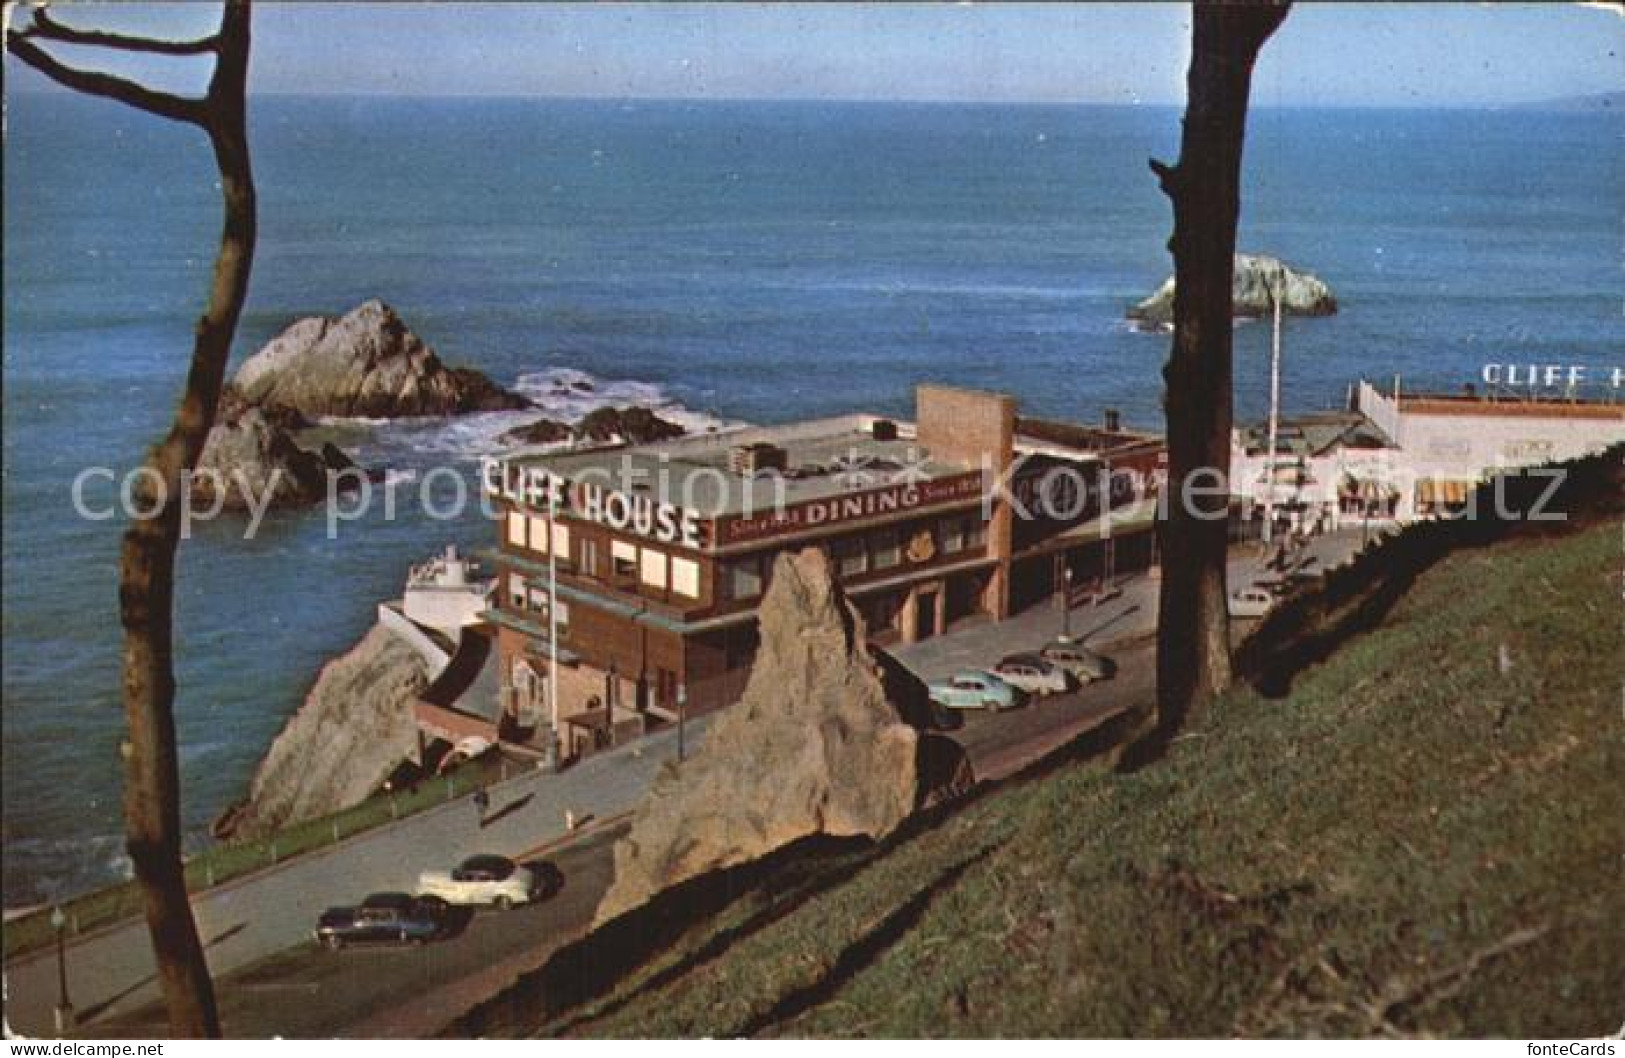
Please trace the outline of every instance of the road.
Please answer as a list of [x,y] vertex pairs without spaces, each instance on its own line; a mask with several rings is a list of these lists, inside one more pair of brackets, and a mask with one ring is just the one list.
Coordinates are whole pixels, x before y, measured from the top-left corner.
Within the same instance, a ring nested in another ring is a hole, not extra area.
[[[329,1038],[421,1038],[433,1033],[477,1001],[498,990],[519,975],[542,964],[557,948],[584,932],[612,875],[611,845],[626,829],[621,822],[542,857],[562,874],[564,886],[545,903],[506,912],[481,911],[461,933],[425,948],[349,948],[333,953],[306,942],[222,977],[217,983],[223,1030],[231,1038]],[[135,1012],[93,1023],[86,1030],[97,1037],[158,1038],[167,1032],[162,1006],[153,1003]]]
[[[610,876],[613,829],[566,842],[565,811],[605,822],[632,809],[660,764],[675,754],[675,731],[667,730],[628,747],[593,757],[560,775],[529,774],[492,788],[494,824],[481,829],[466,798],[357,837],[284,866],[199,894],[193,903],[219,989],[227,1031],[234,1036],[424,1036],[523,972],[585,929]],[[319,953],[306,939],[313,919],[325,905],[384,889],[410,889],[420,867],[453,862],[475,851],[521,856],[543,847],[567,880],[561,893],[544,907],[476,917],[465,934],[420,951]],[[1128,707],[1150,701],[1154,690],[1153,642],[1156,582],[1144,577],[1124,584],[1120,597],[1071,615],[1080,637],[1119,660],[1118,677],[996,715],[970,714],[954,736],[965,746],[978,780],[996,780],[1016,773]],[[71,992],[88,1035],[157,1034],[162,1025],[145,927],[134,921],[93,934],[69,946]],[[899,649],[898,658],[928,677],[1040,644],[1058,630],[1059,614],[1038,608],[1009,620]],[[35,1036],[49,1033],[56,985],[54,956],[48,952],[18,959],[6,967],[6,1017],[12,1028]],[[1231,578],[1241,584],[1256,571],[1257,559],[1233,559]],[[1326,540],[1325,567],[1352,551],[1346,541]],[[702,745],[704,720],[689,724],[689,743]]]
[[[471,798],[465,797],[366,832],[284,864],[193,895],[193,908],[213,976],[219,978],[302,942],[326,905],[359,899],[369,892],[413,889],[419,869],[452,865],[476,851],[518,856],[566,835],[568,812],[578,824],[623,815],[634,806],[659,767],[676,753],[676,732],[670,728],[618,750],[593,756],[560,774],[532,772],[490,787],[489,825],[481,825]],[[75,939],[67,948],[69,991],[84,1032],[96,1021],[132,1011],[158,999],[151,945],[144,922],[132,919]],[[47,950],[15,958],[5,965],[5,1016],[9,1029],[32,1036],[51,1035],[57,991],[55,951]],[[690,743],[700,739],[708,722],[703,719],[688,724]]]
[[[612,845],[626,825],[616,820],[591,835],[564,842],[539,856],[562,874],[565,886],[552,899],[537,907],[477,914],[464,932],[426,948],[322,950],[307,940],[217,979],[224,1033],[235,1038],[293,1037],[420,1038],[436,1032],[469,1007],[500,990],[523,973],[542,965],[556,949],[585,932],[613,874]],[[1118,679],[1034,702],[998,715],[971,714],[953,736],[964,745],[979,779],[996,779],[1012,774],[1119,711],[1131,695],[1149,693],[1148,643],[1120,656],[1126,664]],[[85,1034],[110,1038],[151,1038],[165,1034],[165,1016],[159,1004],[150,1003],[134,1011],[99,1019],[83,1027]]]

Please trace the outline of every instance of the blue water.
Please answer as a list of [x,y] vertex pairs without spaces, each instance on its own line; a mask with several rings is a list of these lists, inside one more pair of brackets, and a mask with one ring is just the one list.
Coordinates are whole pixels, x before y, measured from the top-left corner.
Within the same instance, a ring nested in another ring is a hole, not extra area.
[[[253,104],[253,142],[261,196],[261,243],[237,354],[241,358],[295,317],[385,297],[447,358],[535,388],[546,371],[572,368],[624,393],[730,419],[770,422],[858,408],[906,414],[914,382],[931,379],[1011,391],[1034,413],[1092,419],[1112,405],[1131,423],[1157,428],[1164,338],[1128,332],[1121,311],[1167,275],[1170,214],[1144,162],[1177,154],[1178,112],[1158,108],[262,99]],[[89,464],[126,470],[171,414],[212,257],[218,208],[208,150],[198,134],[89,99],[11,95],[5,148],[4,495],[4,897],[8,905],[51,897],[118,874],[118,632],[114,602],[118,523],[80,521],[69,504],[72,475]],[[1284,394],[1297,409],[1335,405],[1360,374],[1457,389],[1487,362],[1617,364],[1625,335],[1620,278],[1623,122],[1605,114],[1269,110],[1252,117],[1241,247],[1275,252],[1330,281],[1344,308],[1335,319],[1287,322]],[[438,524],[410,507],[392,523],[377,514],[329,541],[320,512],[278,515],[250,542],[237,521],[208,526],[183,551],[178,613],[185,818],[196,831],[243,789],[256,761],[325,660],[351,644],[415,559],[450,540],[481,545],[491,533],[475,516]],[[366,457],[412,467],[451,457],[463,468],[503,422],[484,419],[450,426],[393,427],[357,438]],[[1266,327],[1238,331],[1238,407],[1246,415],[1263,407]]]

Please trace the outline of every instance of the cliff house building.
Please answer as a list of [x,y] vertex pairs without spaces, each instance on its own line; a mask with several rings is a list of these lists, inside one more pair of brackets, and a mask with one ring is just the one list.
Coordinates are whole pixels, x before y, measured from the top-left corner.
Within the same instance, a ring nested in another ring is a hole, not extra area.
[[1155,560],[1154,511],[1167,454],[1160,438],[1119,428],[1114,414],[1100,427],[1021,418],[1010,396],[922,384],[913,423],[866,414],[692,436],[657,444],[556,451],[517,451],[485,463],[482,484],[499,513],[499,546],[485,556],[497,574],[488,619],[498,630],[504,715],[515,730],[533,729],[551,714],[549,662],[557,655],[558,713],[569,753],[641,733],[647,726],[727,705],[741,693],[757,646],[756,613],[779,553],[811,546],[826,548],[873,641],[881,645],[930,638],[965,621],[998,620],[1074,586],[1080,591],[1112,573],[1148,568]]

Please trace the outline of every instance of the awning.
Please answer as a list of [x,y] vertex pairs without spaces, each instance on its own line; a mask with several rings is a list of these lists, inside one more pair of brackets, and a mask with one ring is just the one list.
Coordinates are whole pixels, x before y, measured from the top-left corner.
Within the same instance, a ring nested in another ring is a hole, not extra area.
[[1443,504],[1456,505],[1465,504],[1476,485],[1476,482],[1454,479],[1435,479],[1431,478],[1418,481],[1416,489],[1416,499],[1419,504]]

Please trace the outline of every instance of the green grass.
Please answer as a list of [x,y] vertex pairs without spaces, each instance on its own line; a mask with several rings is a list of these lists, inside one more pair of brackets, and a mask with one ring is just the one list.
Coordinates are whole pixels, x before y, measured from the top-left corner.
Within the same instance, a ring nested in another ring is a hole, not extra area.
[[1625,760],[1620,710],[1622,525],[1612,522],[1564,538],[1510,543],[1452,556],[1424,575],[1381,624],[1299,677],[1289,697],[1270,701],[1244,689],[1227,696],[1178,739],[1162,763],[1127,776],[1084,762],[993,792],[927,830],[880,849],[807,864],[738,900],[595,1000],[550,1022],[486,1026],[494,1031],[601,1036],[1137,1036],[1404,1035],[1572,1037],[1617,1031],[1625,976],[1625,885],[1621,884],[1620,778]]
[[[212,845],[187,859],[186,874],[189,891],[198,892],[333,844],[380,825],[421,812],[501,779],[504,774],[500,761],[483,759],[460,766],[443,778],[427,779],[412,791],[391,797],[377,795],[347,810],[289,826],[270,838]],[[61,905],[67,920],[66,932],[70,939],[142,914],[140,890],[131,880],[72,897]],[[41,949],[55,941],[48,907],[5,923],[3,933],[5,959]],[[509,765],[507,774],[515,773],[515,765]]]

